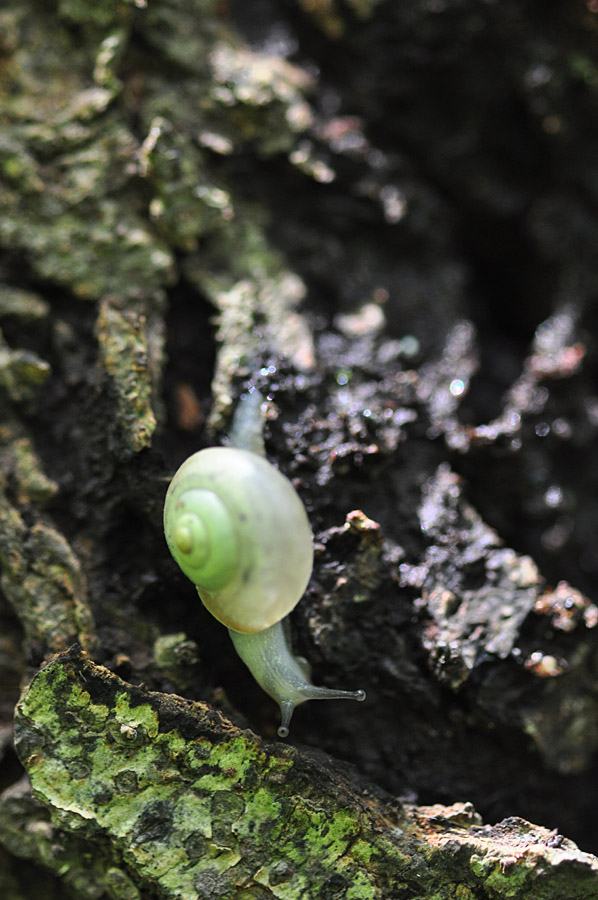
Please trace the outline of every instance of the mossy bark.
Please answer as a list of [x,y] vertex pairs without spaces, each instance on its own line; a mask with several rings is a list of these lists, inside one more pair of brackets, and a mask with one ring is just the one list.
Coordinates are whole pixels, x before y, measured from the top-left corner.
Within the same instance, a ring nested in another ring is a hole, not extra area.
[[[27,1],[0,7],[0,762],[0,891],[13,900],[170,897],[291,898],[588,898],[598,895],[597,861],[554,830],[556,826],[588,850],[598,850],[595,816],[598,637],[595,452],[598,439],[596,388],[596,138],[592,125],[598,82],[592,49],[597,27],[592,6],[536,11],[514,0],[491,4],[454,0],[439,4],[368,2],[222,4],[216,0]],[[292,620],[295,639],[322,683],[369,690],[366,704],[305,704],[293,720],[292,747],[273,742],[277,715],[167,555],[160,524],[167,480],[187,453],[223,438],[236,397],[253,385],[267,397],[266,453],[299,486],[315,534],[315,575]],[[16,708],[19,763],[12,750],[13,716]]]
[[[35,678],[16,711],[17,750],[28,771],[35,796],[52,811],[54,826],[33,849],[34,857],[62,874],[68,884],[84,886],[85,895],[142,896],[146,889],[163,898],[229,897],[280,898],[322,897],[371,898],[408,897],[480,897],[589,898],[596,889],[598,861],[555,833],[514,818],[493,827],[483,826],[470,805],[419,807],[396,804],[360,789],[332,770],[328,760],[319,761],[290,747],[263,742],[251,732],[237,729],[206,705],[134,687],[75,652],[54,657]],[[4,828],[18,849],[20,827],[45,819],[44,811],[18,795],[3,802]],[[87,838],[97,847],[91,871],[81,853]]]

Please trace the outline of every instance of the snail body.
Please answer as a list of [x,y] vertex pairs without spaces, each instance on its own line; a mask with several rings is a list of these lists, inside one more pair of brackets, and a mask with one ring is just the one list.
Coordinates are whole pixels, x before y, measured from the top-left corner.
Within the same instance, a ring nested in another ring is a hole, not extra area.
[[313,546],[310,526],[304,506],[291,483],[260,454],[247,447],[263,448],[261,433],[261,396],[256,392],[240,403],[232,432],[236,443],[246,446],[208,448],[195,453],[181,465],[168,488],[164,510],[164,529],[169,550],[184,573],[193,581],[204,605],[228,630],[236,650],[260,686],[279,704],[282,715],[278,735],[286,738],[294,708],[308,699],[365,699],[364,691],[343,691],[313,686],[307,661],[291,653],[286,617],[301,597],[309,581],[313,564]]
[[263,690],[279,704],[281,713],[281,723],[278,729],[279,738],[288,736],[290,723],[295,707],[309,699],[354,699],[360,701],[366,699],[364,690],[352,691],[338,690],[312,685],[310,665],[304,658],[293,654],[289,644],[288,635],[284,619],[264,631],[248,634],[242,634],[229,629],[229,633],[237,652]]

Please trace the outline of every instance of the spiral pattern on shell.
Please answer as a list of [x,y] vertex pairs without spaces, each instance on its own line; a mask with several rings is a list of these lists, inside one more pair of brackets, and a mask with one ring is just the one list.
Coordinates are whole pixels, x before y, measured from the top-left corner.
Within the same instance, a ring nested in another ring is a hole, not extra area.
[[184,462],[175,475],[168,489],[164,510],[164,529],[170,551],[182,570],[194,583],[204,604],[219,621],[236,631],[249,633],[264,630],[282,619],[296,604],[302,595],[310,578],[313,562],[312,536],[304,506],[290,482],[264,458],[250,451],[227,447],[215,447],[199,451]]

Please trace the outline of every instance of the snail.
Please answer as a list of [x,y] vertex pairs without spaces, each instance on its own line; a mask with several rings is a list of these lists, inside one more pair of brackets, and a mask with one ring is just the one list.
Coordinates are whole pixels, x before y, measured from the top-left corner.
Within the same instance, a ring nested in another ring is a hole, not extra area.
[[309,699],[365,699],[365,692],[328,689],[312,685],[308,660],[293,654],[289,642],[288,613],[295,607],[308,585],[313,565],[313,548],[311,530],[305,508],[291,482],[266,460],[262,434],[261,394],[255,390],[240,401],[233,423],[229,446],[208,448],[195,453],[180,466],[168,488],[164,509],[164,529],[169,550],[186,576],[195,584],[202,602],[217,620],[226,625],[237,652],[263,690],[280,705],[281,720],[277,735],[286,738],[295,706]]

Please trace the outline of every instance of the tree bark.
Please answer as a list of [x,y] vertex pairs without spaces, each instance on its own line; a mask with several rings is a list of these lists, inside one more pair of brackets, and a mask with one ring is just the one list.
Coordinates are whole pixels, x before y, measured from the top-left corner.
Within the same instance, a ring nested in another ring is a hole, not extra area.
[[[592,128],[598,82],[593,50],[597,26],[591,4],[565,10],[458,0],[437,4],[362,2],[221,4],[215,0],[105,0],[97,3],[28,1],[0,7],[0,579],[0,845],[0,887],[9,898],[197,897],[594,898],[598,893],[596,790],[598,636],[595,455],[598,425],[596,390],[596,136]],[[289,746],[276,742],[276,711],[235,656],[224,629],[210,617],[168,555],[160,523],[167,480],[188,453],[224,439],[235,401],[250,386],[267,396],[266,455],[295,482],[308,509],[315,538],[315,574],[291,620],[297,649],[312,662],[318,682],[369,692],[365,704],[306,704],[295,713]]]

